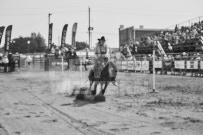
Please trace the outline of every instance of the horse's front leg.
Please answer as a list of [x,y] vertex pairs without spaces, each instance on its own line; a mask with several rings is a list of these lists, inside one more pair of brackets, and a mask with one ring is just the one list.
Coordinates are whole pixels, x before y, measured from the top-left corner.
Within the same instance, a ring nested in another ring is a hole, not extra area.
[[109,85],[109,81],[105,81],[104,86],[104,88],[102,90],[102,94],[103,96],[106,90],[108,85]]
[[94,88],[93,92],[92,90],[91,93],[92,95],[96,95],[96,91],[98,83],[99,82],[95,81]]
[[90,86],[89,87],[88,94],[91,94],[91,88],[94,82],[95,81],[90,81]]

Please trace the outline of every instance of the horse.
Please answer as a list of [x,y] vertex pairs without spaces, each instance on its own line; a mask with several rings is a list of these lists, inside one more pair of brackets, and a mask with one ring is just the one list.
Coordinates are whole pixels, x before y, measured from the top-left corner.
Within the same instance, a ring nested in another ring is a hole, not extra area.
[[[97,91],[96,92],[97,88],[97,87],[100,83],[101,87],[101,91],[98,93],[104,95],[106,90],[108,86],[111,81],[115,81],[117,74],[117,68],[116,66],[112,61],[104,60],[106,62],[104,66],[102,67],[104,68],[99,68],[96,70],[90,70],[88,77],[88,78],[90,82],[90,84],[89,93],[93,95],[96,95]],[[91,89],[91,88],[93,84],[94,82],[94,88],[92,92]],[[100,72],[98,75],[98,70],[100,70]],[[97,59],[102,59],[101,57]]]

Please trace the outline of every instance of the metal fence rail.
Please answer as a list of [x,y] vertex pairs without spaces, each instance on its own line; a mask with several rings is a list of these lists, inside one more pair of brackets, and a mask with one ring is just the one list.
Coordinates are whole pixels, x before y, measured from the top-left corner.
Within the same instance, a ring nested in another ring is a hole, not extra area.
[[[161,74],[181,75],[187,75],[190,73],[191,76],[198,76],[203,77],[203,61],[191,60],[173,60],[167,61],[161,60],[163,61],[155,61],[155,72]],[[132,72],[137,72],[152,73],[152,68],[153,64],[152,61],[145,60],[141,61],[140,59],[139,61],[133,60],[135,61],[131,60],[129,61],[126,60],[122,61],[116,61],[116,66],[117,64],[118,71],[123,72],[123,71]]]

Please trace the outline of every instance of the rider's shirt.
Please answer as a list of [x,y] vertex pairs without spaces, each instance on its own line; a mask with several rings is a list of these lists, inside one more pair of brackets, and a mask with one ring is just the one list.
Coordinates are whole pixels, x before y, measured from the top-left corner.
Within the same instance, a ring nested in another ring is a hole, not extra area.
[[95,48],[95,52],[96,56],[102,56],[106,54],[107,52],[107,45],[102,45],[98,43],[96,47]]

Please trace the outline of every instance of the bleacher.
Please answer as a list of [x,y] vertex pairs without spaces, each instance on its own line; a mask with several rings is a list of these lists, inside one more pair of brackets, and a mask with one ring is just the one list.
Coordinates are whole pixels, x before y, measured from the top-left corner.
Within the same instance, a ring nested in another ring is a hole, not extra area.
[[136,54],[151,54],[153,49],[153,45],[152,41],[157,40],[160,42],[163,48],[166,53],[173,53],[192,52],[203,52],[203,21],[199,22],[201,21],[195,23],[190,26],[184,26],[178,27],[176,26],[173,32],[161,31],[159,33],[155,33],[155,36],[143,36],[139,42],[135,42],[137,43],[133,46],[137,46],[137,50]]

